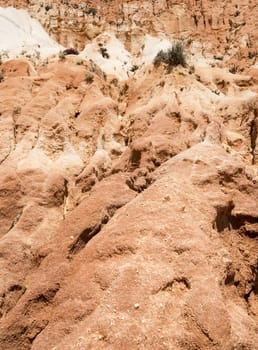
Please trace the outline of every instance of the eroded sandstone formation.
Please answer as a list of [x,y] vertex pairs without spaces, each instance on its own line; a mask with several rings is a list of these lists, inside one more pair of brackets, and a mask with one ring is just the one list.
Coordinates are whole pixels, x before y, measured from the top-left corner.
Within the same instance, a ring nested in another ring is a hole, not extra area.
[[[127,79],[107,74],[95,63],[78,56],[52,57],[47,60],[23,58],[3,61],[0,66],[3,75],[0,84],[0,282],[0,348],[4,350],[161,349],[256,350],[258,341],[258,121],[257,76],[256,56],[247,58],[250,47],[229,51],[229,60],[213,57],[226,52],[226,41],[233,47],[244,36],[253,42],[255,35],[252,18],[255,14],[255,2],[215,2],[150,2],[86,2],[81,26],[70,23],[62,12],[67,7],[83,12],[78,2],[54,2],[47,11],[48,2],[22,2],[0,1],[1,5],[28,6],[30,13],[39,18],[51,34],[66,46],[66,35],[80,48],[105,30],[117,28],[116,34],[134,57],[145,34],[166,32],[169,39],[182,35],[186,39],[192,36],[198,45],[194,48],[193,64],[189,55],[191,43],[184,40],[188,63],[186,67],[178,66],[170,70],[164,65],[144,64],[130,73]],[[86,28],[91,22],[92,34],[85,38]],[[231,26],[235,31],[227,40],[225,34]],[[228,69],[239,58],[237,71]],[[200,61],[211,57],[214,62],[204,65]],[[209,38],[213,39],[211,48],[203,44]],[[199,56],[202,42],[206,52]],[[98,13],[85,13],[96,7]]]
[[252,65],[257,57],[257,30],[256,25],[258,13],[258,6],[255,0],[216,2],[211,0],[201,1],[190,0],[186,1],[171,0],[153,1],[128,1],[112,0],[107,2],[102,0],[94,1],[67,1],[63,0],[45,1],[26,0],[28,1],[0,0],[0,6],[14,6],[28,9],[32,16],[40,21],[50,34],[54,38],[64,46],[74,46],[81,50],[90,41],[105,31],[113,31],[119,39],[123,41],[127,49],[137,54],[144,42],[143,38],[146,33],[153,35],[164,33],[171,40],[177,38],[183,39],[189,43],[196,39],[199,43],[198,50],[207,56],[213,56],[219,60],[223,59],[231,69],[237,68],[242,70]]

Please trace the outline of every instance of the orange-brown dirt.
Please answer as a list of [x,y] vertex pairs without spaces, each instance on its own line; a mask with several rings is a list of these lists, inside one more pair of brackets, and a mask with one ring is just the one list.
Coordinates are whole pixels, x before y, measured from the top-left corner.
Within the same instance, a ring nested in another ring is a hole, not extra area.
[[[204,58],[212,57],[214,63],[204,66],[195,61],[193,66],[177,66],[169,71],[164,63],[154,67],[152,63],[139,68],[126,80],[106,74],[93,62],[72,55],[65,58],[52,57],[45,61],[20,58],[1,62],[0,105],[0,350],[143,350],[256,350],[258,342],[258,144],[257,27],[257,5],[255,1],[214,1],[84,2],[85,14],[77,19],[81,26],[64,17],[62,10],[75,17],[79,2],[72,1],[38,2],[34,1],[0,1],[1,6],[13,5],[27,8],[33,16],[41,20],[48,32],[64,46],[69,38],[79,49],[104,31],[117,29],[115,34],[135,56],[144,35],[165,32],[170,39],[182,37],[187,51],[191,43],[187,41],[191,38],[200,43],[195,50],[201,50]],[[97,8],[97,14],[85,12],[92,8]],[[243,36],[249,44],[240,46]]]

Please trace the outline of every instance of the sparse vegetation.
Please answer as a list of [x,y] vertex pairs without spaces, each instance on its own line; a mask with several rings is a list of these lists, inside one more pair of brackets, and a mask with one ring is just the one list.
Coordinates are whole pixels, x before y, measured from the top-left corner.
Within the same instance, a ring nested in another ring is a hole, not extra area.
[[190,38],[187,40],[187,45],[190,46],[192,44],[193,40],[194,39]]
[[50,5],[46,5],[45,8],[46,12],[48,12],[51,8],[52,10],[52,6]]
[[236,74],[237,73],[237,69],[238,69],[236,65],[233,65],[229,70],[230,73],[232,74]]
[[6,50],[5,50],[1,52],[1,58],[5,59],[9,59],[9,52]]
[[0,70],[0,84],[3,80],[4,82],[4,71],[2,70]]
[[108,59],[110,57],[108,53],[106,48],[100,47],[100,52],[103,58],[107,58]]
[[48,65],[49,61],[47,57],[45,60],[44,58],[42,65],[43,63],[43,67],[44,66]]
[[122,87],[120,91],[120,96],[125,96],[128,91],[129,87],[127,83],[125,83]]
[[131,72],[134,72],[138,70],[139,68],[139,66],[137,65],[133,65],[130,69]]
[[220,54],[216,54],[218,55],[214,55],[213,58],[216,60],[222,61],[223,60],[223,56]]
[[159,66],[162,63],[166,64],[169,70],[179,65],[186,67],[186,59],[184,51],[183,44],[181,41],[178,41],[173,44],[167,51],[163,51],[163,50],[159,51],[155,58],[153,62],[155,66]]
[[191,74],[195,73],[195,69],[194,65],[191,65],[189,68],[189,74]]
[[84,12],[88,15],[92,15],[94,18],[97,13],[97,9],[95,8],[90,8],[88,9]]
[[94,77],[93,74],[87,73],[89,74],[86,74],[85,78],[85,82],[88,84],[90,84],[94,81]]
[[220,95],[220,91],[218,90],[211,90],[214,94],[219,95]]
[[248,57],[249,59],[256,58],[258,54],[256,51],[249,51],[248,53]]
[[59,60],[64,61],[66,57],[65,53],[62,51],[60,51],[59,54]]

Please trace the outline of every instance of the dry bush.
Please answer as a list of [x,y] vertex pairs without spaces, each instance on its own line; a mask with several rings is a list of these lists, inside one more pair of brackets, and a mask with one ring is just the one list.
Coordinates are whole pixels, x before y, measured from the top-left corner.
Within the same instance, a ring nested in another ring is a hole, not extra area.
[[186,67],[186,57],[184,51],[183,42],[179,41],[173,44],[167,51],[163,51],[163,50],[159,51],[155,58],[153,62],[155,66],[159,66],[162,63],[166,64],[168,67],[170,69],[179,65]]

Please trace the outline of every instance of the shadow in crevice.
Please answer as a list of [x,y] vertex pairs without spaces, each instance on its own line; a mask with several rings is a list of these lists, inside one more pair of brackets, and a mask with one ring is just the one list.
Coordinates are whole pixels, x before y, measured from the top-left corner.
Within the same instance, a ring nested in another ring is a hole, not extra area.
[[213,223],[213,228],[219,232],[221,237],[231,256],[232,261],[232,265],[226,268],[227,272],[223,283],[227,286],[235,286],[239,296],[245,300],[252,310],[252,304],[250,300],[258,295],[258,263],[257,259],[258,237],[258,217],[254,215],[233,212],[235,206],[232,200],[225,205],[216,208],[217,213]]
[[234,207],[234,203],[231,201],[230,201],[227,206],[220,206],[216,208],[217,213],[216,216],[215,220],[213,224],[213,229],[215,229],[219,232],[221,232],[225,230],[226,229],[232,229],[232,225],[231,221],[232,215],[232,211]]
[[101,229],[102,225],[102,224],[106,223],[106,220],[102,220],[102,222],[94,227],[89,227],[82,231],[79,236],[76,240],[69,248],[69,250],[68,259],[71,260],[73,255],[75,255],[81,251],[93,237],[99,233]]
[[85,248],[89,241],[101,231],[104,225],[106,225],[112,217],[113,217],[117,210],[123,206],[123,205],[118,204],[120,205],[110,205],[110,206],[106,208],[106,210],[101,219],[95,226],[91,226],[86,228],[81,232],[77,238],[70,246],[68,250],[68,254],[67,258],[68,260],[72,260],[74,255],[78,254],[81,250]]
[[[217,213],[213,225],[213,229],[215,229],[219,232],[222,232],[227,229],[230,230],[239,230],[248,224],[257,224],[258,222],[258,218],[255,216],[248,215],[244,214],[239,214],[233,215],[232,212],[235,206],[232,200],[225,206],[221,206],[216,208]],[[257,236],[257,232],[247,228],[241,231],[245,234],[253,238]]]
[[130,157],[130,161],[131,169],[135,169],[139,167],[140,165],[141,158],[142,154],[141,156],[141,151],[137,150],[135,150],[133,149]]

